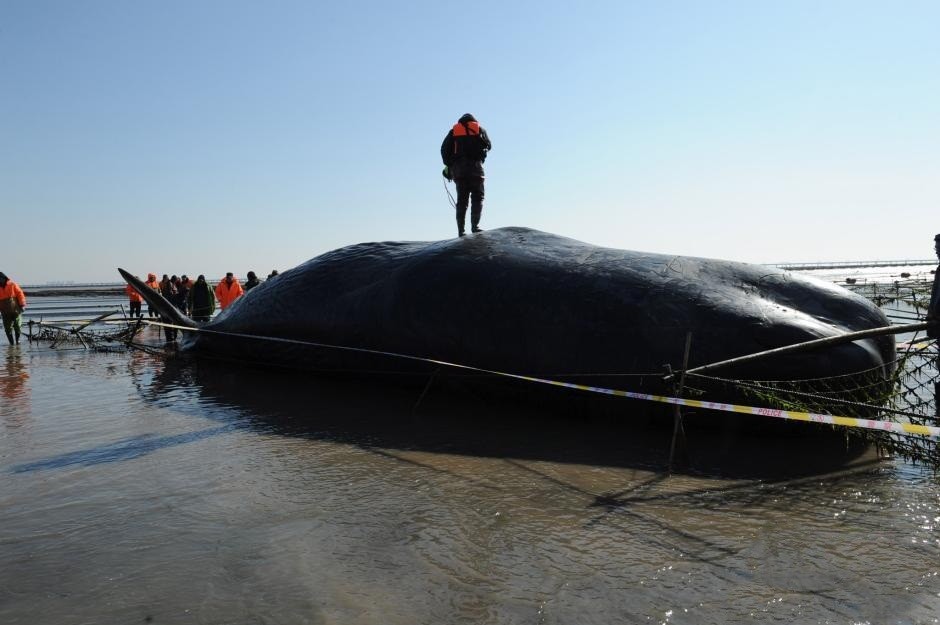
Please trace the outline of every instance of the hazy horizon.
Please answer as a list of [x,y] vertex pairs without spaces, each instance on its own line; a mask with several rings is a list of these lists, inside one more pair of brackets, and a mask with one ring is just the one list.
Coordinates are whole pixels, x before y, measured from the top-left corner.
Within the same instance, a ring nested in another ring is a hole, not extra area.
[[[912,261],[917,264],[902,264],[887,266],[877,266],[865,265],[815,269],[798,269],[799,272],[837,282],[841,282],[845,277],[860,276],[881,281],[892,281],[900,272],[910,272],[913,279],[929,279],[934,266],[940,266],[940,260],[926,259],[870,259],[866,261],[843,261],[847,263],[860,262],[891,262]],[[115,270],[116,278],[80,281],[72,280],[51,280],[43,282],[16,280],[21,286],[40,287],[60,287],[95,285],[121,285],[125,283]],[[180,271],[175,269],[169,272],[161,271],[153,271],[159,279],[163,274],[180,276],[185,275],[194,279],[202,272]],[[249,269],[243,272],[233,271],[235,278],[243,282],[248,271],[254,271],[260,280],[265,280],[270,272]],[[217,282],[224,278],[224,272],[216,276],[205,274],[208,281]],[[770,266],[792,264],[787,262],[780,263],[758,263]],[[137,276],[144,276],[151,271],[136,272]],[[280,274],[291,267],[277,268]],[[820,263],[843,262],[841,261],[820,261]]]

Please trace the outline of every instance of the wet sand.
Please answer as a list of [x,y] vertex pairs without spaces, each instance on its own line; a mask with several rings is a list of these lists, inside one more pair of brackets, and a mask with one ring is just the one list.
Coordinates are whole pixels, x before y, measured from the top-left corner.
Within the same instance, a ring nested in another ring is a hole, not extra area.
[[434,386],[417,406],[419,391],[358,380],[262,370],[219,362],[23,345],[0,349],[0,608],[1,623],[663,623],[860,622],[937,623],[940,612],[940,486],[936,476],[900,461],[858,454],[831,459],[832,447],[812,448],[798,439],[769,441],[753,455],[786,470],[764,474],[718,470],[734,456],[747,467],[746,447],[695,437],[689,451],[695,469],[667,475],[668,427],[641,433],[626,400],[621,418],[586,419]]

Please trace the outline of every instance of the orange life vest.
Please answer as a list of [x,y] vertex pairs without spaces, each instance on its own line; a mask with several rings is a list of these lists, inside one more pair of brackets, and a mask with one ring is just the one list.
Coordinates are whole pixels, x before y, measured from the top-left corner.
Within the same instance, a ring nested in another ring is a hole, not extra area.
[[224,278],[216,285],[215,294],[220,306],[223,310],[244,293],[243,289],[238,280],[234,278],[231,284],[228,284]]
[[0,288],[0,300],[7,299],[14,299],[20,308],[25,308],[26,304],[25,294],[16,282],[8,279],[6,286]]
[[485,147],[482,141],[480,124],[476,121],[469,121],[464,123],[459,121],[453,127],[452,131],[453,141],[453,154],[454,158],[482,159],[485,152]]
[[453,137],[464,136],[478,136],[480,133],[480,127],[478,121],[470,121],[465,124],[460,122],[456,123],[453,128]]

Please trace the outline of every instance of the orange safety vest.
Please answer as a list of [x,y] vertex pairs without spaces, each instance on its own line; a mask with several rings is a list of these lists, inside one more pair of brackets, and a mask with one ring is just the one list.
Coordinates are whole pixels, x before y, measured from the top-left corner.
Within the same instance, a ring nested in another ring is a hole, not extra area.
[[[480,136],[480,126],[478,122],[474,121],[470,121],[465,124],[458,121],[453,127],[452,133],[454,138],[468,136]],[[458,146],[459,142],[455,140],[453,143],[453,153],[456,155],[458,151]]]
[[472,136],[480,134],[480,127],[478,122],[474,121],[470,121],[465,124],[458,122],[453,127],[453,137],[464,136]]
[[24,293],[17,283],[8,279],[6,286],[0,288],[0,300],[13,299],[18,303],[20,309],[24,309],[26,306],[26,298]]
[[135,288],[129,284],[125,286],[125,290],[129,298],[129,301],[134,302],[141,303],[143,302],[143,298],[138,292]]
[[244,293],[243,289],[238,280],[234,278],[231,284],[227,284],[224,277],[215,288],[215,293],[221,309],[223,310]]

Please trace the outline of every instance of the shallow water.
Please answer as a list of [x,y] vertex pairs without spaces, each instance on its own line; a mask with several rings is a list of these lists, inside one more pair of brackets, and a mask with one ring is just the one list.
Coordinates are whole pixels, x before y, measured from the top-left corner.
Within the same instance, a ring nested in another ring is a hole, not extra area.
[[[245,368],[219,362],[169,359],[140,352],[106,353],[24,345],[0,350],[0,623],[764,623],[939,623],[940,610],[940,479],[904,462],[857,457],[845,470],[795,477],[718,477],[689,472],[666,476],[662,470],[669,436],[638,437],[627,403],[622,422],[543,414],[535,408],[499,404],[469,392],[432,389],[417,406],[418,389]],[[782,440],[771,447],[797,473],[807,458],[800,440]],[[706,442],[691,440],[690,455],[702,458]]]

